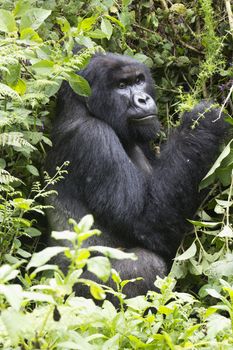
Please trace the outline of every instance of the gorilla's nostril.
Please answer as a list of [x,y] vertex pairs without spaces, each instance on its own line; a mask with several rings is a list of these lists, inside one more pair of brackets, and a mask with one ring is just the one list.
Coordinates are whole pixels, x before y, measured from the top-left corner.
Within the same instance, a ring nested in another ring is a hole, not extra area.
[[139,98],[138,101],[139,104],[146,104],[146,99],[142,98]]

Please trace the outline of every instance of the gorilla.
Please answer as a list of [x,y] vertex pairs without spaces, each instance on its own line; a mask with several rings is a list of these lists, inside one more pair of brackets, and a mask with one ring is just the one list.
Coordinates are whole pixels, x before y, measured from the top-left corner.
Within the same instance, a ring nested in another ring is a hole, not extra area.
[[[162,144],[160,153],[156,152],[152,141],[158,137],[160,126],[155,99],[154,82],[148,68],[130,57],[109,53],[97,53],[91,59],[87,67],[77,73],[88,81],[92,91],[90,97],[83,97],[76,94],[65,81],[58,95],[57,112],[52,131],[52,148],[48,153],[45,167],[49,174],[53,175],[57,166],[69,161],[68,173],[63,180],[54,185],[59,195],[53,197],[50,202],[56,210],[50,210],[49,217],[50,227],[54,230],[62,230],[68,228],[67,219],[72,218],[78,220],[88,213],[94,214],[96,227],[102,231],[101,235],[90,238],[86,244],[122,248],[129,252],[134,252],[139,259],[135,260],[113,260],[113,266],[120,274],[122,279],[143,278],[125,291],[130,298],[154,289],[154,281],[157,275],[163,276],[168,273],[173,259],[185,233],[190,229],[187,219],[194,218],[202,197],[198,189],[199,184],[218,155],[220,145],[226,133],[226,124],[218,109],[213,107],[211,103],[203,101],[190,111],[182,115],[180,125],[173,130],[167,141]],[[60,259],[59,264],[65,264]]]

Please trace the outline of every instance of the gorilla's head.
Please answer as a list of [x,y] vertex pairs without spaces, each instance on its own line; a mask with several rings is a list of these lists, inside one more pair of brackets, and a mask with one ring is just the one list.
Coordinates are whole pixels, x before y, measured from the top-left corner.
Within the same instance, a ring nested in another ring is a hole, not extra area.
[[160,128],[160,124],[157,118],[157,109],[155,99],[154,83],[149,70],[146,66],[129,57],[115,54],[107,53],[109,54],[96,54],[91,60],[88,66],[79,74],[87,79],[92,89],[91,95],[87,100],[87,105],[90,113],[95,117],[102,120],[111,126],[119,137],[123,142],[138,141],[147,141],[155,138]]

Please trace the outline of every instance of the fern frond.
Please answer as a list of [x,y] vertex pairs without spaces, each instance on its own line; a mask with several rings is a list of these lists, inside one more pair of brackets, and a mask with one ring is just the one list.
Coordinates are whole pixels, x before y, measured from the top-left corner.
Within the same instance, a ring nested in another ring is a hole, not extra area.
[[21,99],[18,93],[11,88],[7,85],[2,83],[0,83],[0,98],[1,96],[3,97],[7,97],[5,96],[12,98],[12,99],[16,99],[21,101]]
[[13,176],[7,171],[3,169],[0,169],[0,183],[3,184],[8,185],[13,182],[17,181],[22,183],[23,182],[19,179]]
[[33,150],[36,149],[30,143],[23,138],[23,134],[19,132],[11,132],[7,133],[4,133],[0,134],[0,145],[5,146],[5,145],[10,146],[20,147],[24,146],[28,147]]

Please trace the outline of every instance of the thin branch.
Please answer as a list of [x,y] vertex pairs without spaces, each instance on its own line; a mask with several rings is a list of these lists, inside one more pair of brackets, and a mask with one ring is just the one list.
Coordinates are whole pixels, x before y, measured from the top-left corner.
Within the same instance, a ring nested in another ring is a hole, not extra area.
[[232,35],[233,37],[233,15],[231,7],[231,0],[225,0],[225,4],[228,17],[230,29]]

